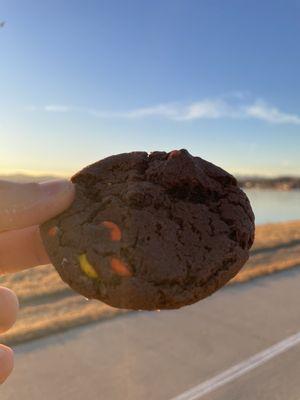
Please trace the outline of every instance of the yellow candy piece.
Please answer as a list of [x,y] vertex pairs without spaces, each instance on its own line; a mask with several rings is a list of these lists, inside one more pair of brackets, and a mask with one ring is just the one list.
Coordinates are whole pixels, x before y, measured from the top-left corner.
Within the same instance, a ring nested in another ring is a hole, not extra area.
[[98,278],[98,274],[94,268],[90,263],[87,258],[86,254],[82,254],[79,256],[79,260],[80,266],[82,270],[88,277],[93,278]]

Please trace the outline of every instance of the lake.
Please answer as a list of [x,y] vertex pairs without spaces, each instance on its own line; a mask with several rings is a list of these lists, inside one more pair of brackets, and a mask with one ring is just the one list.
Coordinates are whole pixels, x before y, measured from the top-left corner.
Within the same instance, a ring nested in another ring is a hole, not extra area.
[[256,224],[262,224],[266,223],[300,219],[300,190],[290,191],[263,190],[253,189],[247,189],[249,190],[244,190],[250,200],[256,219]]

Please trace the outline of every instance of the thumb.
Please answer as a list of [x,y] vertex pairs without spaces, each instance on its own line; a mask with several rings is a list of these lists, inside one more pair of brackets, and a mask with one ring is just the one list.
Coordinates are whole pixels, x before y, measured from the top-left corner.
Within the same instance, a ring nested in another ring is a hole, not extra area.
[[0,231],[18,229],[40,224],[60,213],[70,206],[74,198],[75,192],[75,188],[72,182],[67,180],[57,179],[55,180],[47,181],[40,183],[17,183],[0,180]]

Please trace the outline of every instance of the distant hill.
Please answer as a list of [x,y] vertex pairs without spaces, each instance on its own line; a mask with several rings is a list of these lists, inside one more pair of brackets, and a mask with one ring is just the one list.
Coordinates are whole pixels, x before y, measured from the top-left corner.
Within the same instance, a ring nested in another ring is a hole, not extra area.
[[28,182],[39,182],[47,180],[55,179],[59,178],[59,177],[52,175],[30,176],[32,175],[21,174],[3,175],[0,174],[0,180],[6,180],[10,181],[23,183]]

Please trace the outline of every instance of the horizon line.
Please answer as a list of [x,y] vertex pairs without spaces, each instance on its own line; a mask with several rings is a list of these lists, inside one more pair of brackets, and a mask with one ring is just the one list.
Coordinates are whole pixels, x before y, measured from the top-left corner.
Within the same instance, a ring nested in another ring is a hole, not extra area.
[[[63,171],[55,172],[47,170],[39,170],[41,171],[33,170],[20,169],[12,170],[0,170],[0,178],[15,178],[19,176],[26,178],[41,178],[45,177],[56,178],[63,178],[68,179],[73,176],[76,172],[67,171],[69,172]],[[296,174],[290,173],[271,173],[273,172],[263,174],[255,172],[249,172],[245,173],[236,171],[237,172],[232,172],[229,170],[227,170],[230,174],[238,178],[248,179],[251,178],[253,179],[258,178],[276,179],[277,178],[300,178],[300,173]]]

